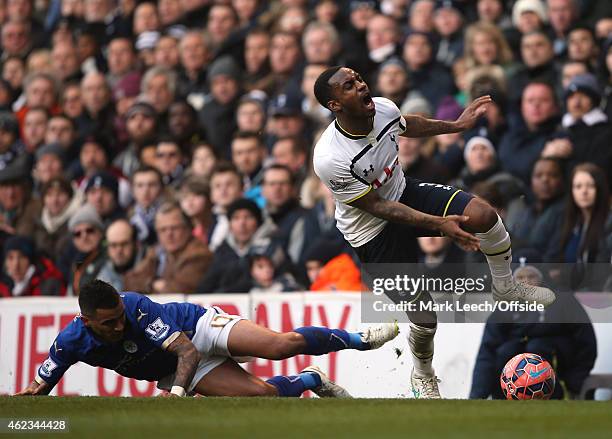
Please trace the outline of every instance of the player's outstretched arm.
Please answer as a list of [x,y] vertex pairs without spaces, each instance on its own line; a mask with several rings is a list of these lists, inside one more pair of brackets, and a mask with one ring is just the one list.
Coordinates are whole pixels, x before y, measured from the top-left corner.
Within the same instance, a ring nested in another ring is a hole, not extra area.
[[406,122],[406,130],[401,135],[405,137],[426,137],[451,133],[461,132],[474,126],[477,121],[485,112],[489,103],[493,101],[489,95],[476,98],[463,112],[456,121],[446,121],[430,119],[417,115],[403,115]]
[[13,396],[33,396],[48,395],[53,387],[41,380],[41,382],[34,380],[28,387],[20,392],[17,393]]
[[186,390],[193,379],[200,359],[200,355],[195,346],[183,332],[168,346],[167,351],[172,353],[178,356],[178,361],[173,386],[170,393],[177,396],[184,396]]
[[470,250],[475,251],[479,249],[479,239],[473,235],[461,229],[459,225],[470,218],[463,216],[451,215],[444,217],[440,217],[427,214],[395,201],[386,200],[378,196],[375,191],[371,191],[365,195],[350,203],[353,206],[363,210],[374,216],[391,222],[407,224],[408,225],[438,231],[452,239],[465,250]]

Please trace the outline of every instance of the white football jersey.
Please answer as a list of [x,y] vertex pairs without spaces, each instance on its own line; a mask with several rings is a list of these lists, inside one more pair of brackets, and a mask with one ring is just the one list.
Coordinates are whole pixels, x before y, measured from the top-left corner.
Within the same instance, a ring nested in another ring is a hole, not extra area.
[[374,189],[381,198],[395,201],[399,200],[406,185],[403,173],[398,161],[398,147],[397,136],[405,131],[406,123],[397,106],[388,99],[377,96],[374,100],[376,111],[373,130],[367,135],[358,136],[348,133],[335,121],[331,123],[321,136],[314,149],[313,158],[314,170],[317,175],[333,193],[336,203],[335,215],[338,229],[342,232],[346,240],[354,247],[362,246],[379,234],[386,224],[386,220],[375,217],[368,213],[349,204]]

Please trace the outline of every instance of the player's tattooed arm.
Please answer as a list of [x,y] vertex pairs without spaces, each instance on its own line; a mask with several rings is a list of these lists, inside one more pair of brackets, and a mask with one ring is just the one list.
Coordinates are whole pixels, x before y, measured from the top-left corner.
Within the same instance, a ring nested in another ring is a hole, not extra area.
[[17,393],[13,396],[33,396],[48,395],[53,387],[41,380],[40,381],[34,380],[28,387],[20,392]]
[[376,217],[392,222],[438,231],[454,240],[459,245],[466,250],[478,250],[479,246],[479,239],[473,235],[461,229],[460,223],[467,221],[469,218],[465,216],[451,215],[444,217],[430,215],[412,208],[399,202],[387,200],[378,196],[374,190],[350,203],[350,205],[365,211]]
[[200,359],[200,355],[194,345],[184,333],[181,333],[177,339],[175,340],[168,346],[167,351],[175,354],[178,358],[177,368],[175,373],[175,377],[173,385],[182,387],[182,388],[187,390],[194,376]]
[[492,101],[489,95],[476,98],[463,112],[456,121],[446,121],[430,119],[417,115],[403,115],[406,122],[406,130],[401,135],[405,137],[426,137],[451,133],[461,132],[474,126],[478,119],[486,112],[487,106]]

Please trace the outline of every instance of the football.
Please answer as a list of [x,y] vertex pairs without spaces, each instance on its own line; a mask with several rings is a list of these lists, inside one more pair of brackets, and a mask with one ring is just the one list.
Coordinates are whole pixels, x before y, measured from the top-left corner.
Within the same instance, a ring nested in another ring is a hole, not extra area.
[[500,377],[500,382],[503,394],[508,399],[522,400],[529,399],[550,399],[554,390],[556,377],[553,369],[549,362],[545,360],[539,355],[531,353],[522,353],[509,360],[504,367]]

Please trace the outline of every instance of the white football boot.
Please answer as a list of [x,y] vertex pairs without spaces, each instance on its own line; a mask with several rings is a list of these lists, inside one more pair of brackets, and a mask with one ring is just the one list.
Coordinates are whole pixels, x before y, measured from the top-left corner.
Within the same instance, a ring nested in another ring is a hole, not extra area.
[[513,301],[528,302],[535,302],[547,306],[551,304],[555,301],[556,297],[554,292],[546,287],[534,286],[519,282],[513,280],[509,285],[507,290],[502,292],[492,285],[492,290],[493,296],[496,301],[505,301],[509,302]]
[[385,323],[378,325],[368,327],[365,331],[361,332],[361,338],[362,342],[368,344],[371,350],[380,348],[382,346],[387,342],[395,338],[399,333],[399,327],[397,321],[390,323]]
[[320,376],[321,380],[321,386],[311,390],[321,398],[352,398],[352,396],[342,387],[329,379],[329,378],[319,367],[315,366],[308,366],[301,371],[301,373],[307,372],[314,373]]
[[441,398],[438,386],[439,379],[434,375],[420,376],[415,374],[414,367],[411,372],[411,380],[412,390],[414,398],[423,399],[441,399]]

